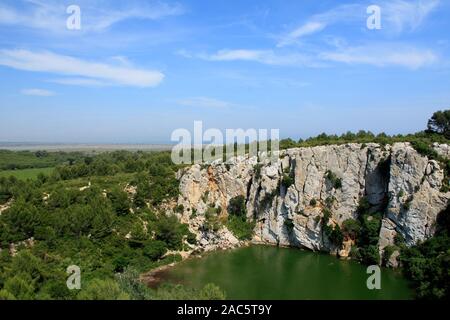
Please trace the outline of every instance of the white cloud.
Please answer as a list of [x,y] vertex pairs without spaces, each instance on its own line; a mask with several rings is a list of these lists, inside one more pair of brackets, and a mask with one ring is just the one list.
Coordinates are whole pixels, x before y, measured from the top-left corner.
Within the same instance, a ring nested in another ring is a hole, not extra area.
[[301,26],[290,32],[280,40],[280,41],[277,45],[278,47],[282,47],[293,43],[298,39],[304,36],[305,36],[318,32],[322,30],[326,27],[326,24],[322,22],[312,21]]
[[[118,7],[114,8],[108,7],[108,4],[103,1],[83,0],[79,0],[75,3],[81,8],[82,31],[102,31],[109,28],[115,24],[130,19],[134,19],[155,20],[170,16],[179,15],[185,11],[182,6],[178,4],[171,5],[161,2],[135,1],[127,1],[125,5],[117,3]],[[0,24],[25,26],[29,28],[42,29],[58,33],[66,31],[66,21],[69,16],[66,12],[67,6],[62,5],[59,1],[52,0],[45,3],[34,0],[23,0],[25,6],[20,10],[4,4],[0,4]]]
[[[417,0],[413,1],[397,0],[389,0],[376,3],[381,7],[382,28],[389,33],[399,33],[405,30],[413,31],[421,25],[426,19],[440,4],[440,0]],[[367,17],[366,11],[367,5],[359,4],[344,4],[336,7],[328,11],[314,15],[308,19],[308,21],[281,36],[277,44],[278,48],[294,44],[301,38],[321,31],[333,24],[340,23],[348,23],[356,21],[364,25]]]
[[205,108],[220,109],[229,108],[237,105],[232,103],[212,98],[206,97],[193,97],[189,98],[186,98],[178,100],[177,103],[184,106]]
[[328,11],[318,14],[312,16],[304,23],[285,34],[281,36],[277,44],[278,47],[282,47],[294,44],[301,38],[321,31],[330,25],[339,22],[350,22],[356,19],[364,19],[365,9],[361,4],[347,4],[338,6]]
[[379,67],[397,66],[412,69],[417,69],[435,64],[440,61],[439,57],[433,50],[420,48],[413,46],[400,43],[386,42],[381,43],[357,46],[352,47],[340,45],[332,49],[325,51],[316,50],[312,51],[307,54],[289,53],[281,53],[271,50],[249,50],[245,49],[229,50],[220,50],[214,54],[206,55],[207,54],[193,55],[189,54],[189,57],[195,57],[211,61],[251,61],[269,65],[301,67],[324,67],[329,66],[331,62],[337,63],[356,64],[364,64]]
[[104,81],[86,78],[68,77],[66,78],[60,78],[48,80],[48,82],[49,82],[66,85],[84,86],[91,87],[99,87],[106,86],[109,84],[105,82]]
[[420,49],[404,45],[377,44],[379,45],[371,45],[355,47],[340,48],[333,52],[324,52],[319,55],[321,59],[325,60],[350,64],[366,64],[379,67],[396,66],[405,67],[411,69],[416,69],[436,63],[438,59],[437,55],[432,51],[427,49]]
[[405,29],[412,31],[419,27],[432,12],[437,8],[440,3],[440,0],[426,0],[412,1],[396,0],[394,1],[390,1],[383,3],[381,14],[382,14],[382,20],[386,20],[387,24],[386,28],[393,28],[397,32],[401,32]]
[[20,92],[24,95],[35,96],[39,96],[46,97],[53,96],[56,94],[53,92],[48,90],[40,89],[24,89]]
[[259,50],[237,49],[233,50],[223,49],[225,50],[220,50],[213,54],[209,55],[199,55],[197,56],[206,60],[215,61],[253,61],[268,65],[291,66],[319,66],[311,60],[311,58],[305,55],[297,53],[290,53],[288,54],[278,53],[272,50]]
[[[60,55],[47,51],[43,52],[33,52],[25,50],[0,50],[0,65],[27,71],[53,73],[55,74],[87,79],[91,81],[93,80],[106,85],[120,85],[142,87],[151,87],[160,84],[164,77],[162,73],[158,71],[139,69],[128,67],[115,66],[110,64],[86,61],[76,58],[68,56]],[[75,82],[70,84],[76,84]]]

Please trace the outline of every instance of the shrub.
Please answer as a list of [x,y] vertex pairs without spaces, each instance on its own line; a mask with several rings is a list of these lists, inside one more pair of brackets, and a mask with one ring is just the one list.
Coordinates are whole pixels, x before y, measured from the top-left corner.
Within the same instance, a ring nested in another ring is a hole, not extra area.
[[255,226],[255,222],[253,221],[246,221],[245,217],[234,216],[230,215],[228,218],[228,221],[226,225],[229,230],[240,240],[250,240],[253,236],[253,234]]
[[325,199],[325,204],[327,208],[331,208],[333,204],[336,200],[337,199],[333,196],[330,196]]
[[394,252],[399,249],[398,247],[391,245],[389,245],[385,247],[383,251],[383,263],[386,265],[389,260]]
[[430,146],[425,142],[417,140],[411,142],[412,147],[420,154],[424,156],[426,156],[431,159],[436,159],[439,157],[436,151]]
[[342,224],[342,229],[344,236],[345,236],[354,240],[355,239],[359,237],[361,230],[361,225],[359,221],[350,218],[350,219],[345,220]]
[[204,286],[200,291],[199,295],[198,295],[200,300],[225,300],[226,296],[225,292],[217,286],[213,284],[209,283]]
[[310,205],[313,206],[313,207],[317,205],[317,203],[316,198],[315,200],[314,198],[310,200]]
[[368,265],[380,264],[380,257],[378,247],[377,245],[368,245],[370,246],[360,248],[361,258],[363,262],[364,263]]
[[175,208],[175,212],[179,213],[183,213],[184,212],[184,208],[183,204],[179,204],[181,205],[177,205]]
[[332,243],[338,247],[341,247],[344,239],[344,237],[340,228],[339,225],[335,225],[335,227],[334,227],[329,235],[329,238]]
[[322,223],[325,225],[326,225],[331,217],[331,212],[328,208],[324,208],[322,212],[323,214],[323,219]]
[[94,279],[88,283],[84,289],[79,292],[78,296],[78,300],[129,300],[129,295],[120,289],[119,285],[113,280],[109,280]]
[[161,240],[167,244],[168,249],[175,250],[181,250],[183,238],[186,234],[187,227],[181,224],[175,216],[171,216],[161,215],[155,224],[155,229],[156,240]]
[[342,179],[337,176],[336,174],[329,170],[325,173],[325,176],[330,182],[335,189],[338,189],[342,188]]
[[107,195],[110,200],[112,204],[113,208],[117,215],[125,215],[129,213],[130,205],[130,204],[127,193],[119,188],[117,187],[111,190]]
[[152,290],[148,298],[151,300],[224,300],[226,297],[225,293],[220,288],[215,285],[211,284],[207,284],[201,290],[188,288],[178,284],[164,284],[155,290]]
[[152,260],[156,261],[157,260],[161,258],[167,251],[167,246],[165,242],[156,240],[149,240],[144,246],[143,250],[143,254]]
[[361,197],[363,198],[360,198],[357,209],[357,213],[360,215],[362,215],[368,212],[371,206],[367,198],[365,197]]
[[230,201],[228,207],[228,213],[231,215],[241,217],[245,217],[246,215],[245,197],[241,195],[230,199]]
[[205,230],[217,232],[221,228],[221,224],[220,222],[215,208],[209,207],[206,212],[205,215],[205,221],[203,225],[203,227]]
[[285,174],[283,174],[282,183],[283,186],[287,189],[292,185],[294,184],[294,179],[291,175]]

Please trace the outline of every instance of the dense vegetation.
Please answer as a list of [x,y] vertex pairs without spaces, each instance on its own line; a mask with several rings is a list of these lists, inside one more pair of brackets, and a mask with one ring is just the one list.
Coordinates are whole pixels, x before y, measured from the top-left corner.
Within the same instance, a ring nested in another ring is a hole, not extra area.
[[410,248],[405,247],[400,240],[397,244],[401,249],[400,259],[406,276],[412,280],[415,285],[417,294],[419,298],[430,299],[444,299],[448,300],[450,297],[450,205],[444,211],[439,214],[437,221],[437,232],[435,236],[417,245]]
[[80,152],[56,152],[38,151],[34,152],[28,151],[19,151],[17,152],[5,150],[0,150],[0,170],[12,170],[32,168],[44,168],[55,167],[56,165],[67,164],[71,164],[85,156]]
[[245,204],[245,198],[242,196],[238,196],[231,199],[228,208],[229,218],[228,216],[227,228],[240,240],[249,240],[252,238],[255,225],[254,221],[247,221],[247,212]]
[[[150,289],[138,282],[137,274],[161,265],[180,260],[180,256],[176,252],[188,249],[196,240],[193,234],[173,216],[167,216],[157,208],[162,201],[177,195],[178,185],[175,176],[176,167],[170,162],[170,153],[147,153],[115,152],[79,159],[69,164],[58,166],[50,176],[41,175],[38,179],[23,181],[13,178],[0,178],[0,204],[14,198],[10,208],[0,215],[0,299],[126,299],[141,298],[156,299],[189,297],[194,298],[223,298],[224,294],[217,287],[210,285],[197,292],[178,286],[165,286],[157,290]],[[80,266],[83,291],[69,290],[66,285],[66,268],[71,265]],[[127,194],[124,190],[127,186],[132,189]]]

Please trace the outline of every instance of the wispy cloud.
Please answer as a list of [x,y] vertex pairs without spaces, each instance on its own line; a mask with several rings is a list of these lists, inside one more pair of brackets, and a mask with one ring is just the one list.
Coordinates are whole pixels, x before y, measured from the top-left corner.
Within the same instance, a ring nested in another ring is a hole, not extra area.
[[395,45],[383,43],[381,44],[353,47],[340,48],[335,51],[323,52],[318,57],[325,60],[350,64],[366,64],[380,67],[395,66],[405,67],[411,69],[416,69],[436,63],[438,59],[437,55],[432,51],[428,49],[421,49],[405,45]]
[[[180,15],[184,13],[183,7],[179,4],[169,4],[158,1],[150,1],[135,0],[120,4],[113,9],[105,1],[92,0],[88,1],[84,0],[79,0],[76,4],[81,8],[82,26],[81,32],[90,31],[102,31],[109,28],[113,25],[129,19],[136,19],[155,20],[170,16]],[[69,16],[66,12],[67,7],[55,0],[43,2],[36,0],[23,0],[19,2],[26,4],[21,10],[4,4],[0,4],[0,24],[11,25],[17,25],[30,28],[41,29],[58,33],[66,31],[66,20]]]
[[364,6],[359,4],[344,4],[336,7],[328,11],[318,14],[312,16],[304,23],[290,31],[280,36],[277,46],[282,47],[294,44],[301,38],[321,31],[330,25],[339,22],[352,22],[356,19],[360,19],[364,18],[365,10],[363,10]]
[[56,95],[55,94],[55,93],[51,91],[43,89],[38,89],[34,88],[32,89],[25,89],[21,90],[21,92],[23,95],[36,96],[47,97]]
[[326,24],[322,22],[316,21],[310,21],[288,33],[287,35],[283,36],[277,45],[277,47],[282,47],[291,44],[301,37],[309,35],[318,32],[322,30],[326,27]]
[[[160,84],[164,77],[162,73],[158,71],[140,69],[128,67],[120,67],[105,63],[93,62],[83,60],[69,56],[61,55],[46,51],[44,52],[35,52],[24,50],[0,50],[0,65],[26,71],[43,72],[67,76],[76,77],[75,80],[80,81],[80,78],[98,82],[107,85],[120,85],[142,87],[151,87]],[[68,80],[67,84],[78,84]]]
[[194,58],[199,58],[211,61],[250,61],[268,65],[318,68],[327,67],[332,63],[361,64],[370,65],[379,67],[396,66],[412,69],[417,69],[434,64],[440,61],[438,56],[433,50],[427,49],[423,49],[410,45],[395,43],[386,42],[382,43],[356,46],[337,46],[328,50],[324,49],[321,50],[317,49],[304,54],[294,53],[279,53],[273,50],[246,50],[242,49],[232,50],[220,50],[214,54],[184,55],[187,57]]
[[435,9],[439,6],[440,2],[439,0],[422,0],[414,1],[397,0],[393,1],[388,1],[383,3],[382,8],[382,18],[386,23],[388,28],[393,28],[397,32],[401,32],[406,29],[407,30],[412,31],[418,28]]
[[298,53],[282,53],[271,50],[260,50],[238,49],[231,50],[227,49],[224,49],[212,54],[189,55],[195,57],[211,61],[252,61],[268,65],[289,66],[319,66],[319,64],[314,62],[309,56]]
[[[390,33],[399,33],[405,30],[413,31],[419,27],[426,19],[440,4],[440,0],[417,0],[413,1],[395,0],[377,2],[381,9],[383,29]],[[318,14],[312,16],[304,23],[280,36],[276,47],[283,47],[297,43],[302,38],[317,33],[334,24],[341,23],[351,23],[357,21],[363,23],[367,17],[366,11],[367,5],[361,4],[344,4],[336,7],[328,11]]]
[[189,97],[191,98],[186,98],[178,100],[177,103],[180,105],[192,107],[198,107],[212,109],[221,109],[233,107],[237,106],[237,105],[229,102],[207,97]]
[[86,78],[70,77],[68,78],[60,78],[52,79],[48,80],[48,82],[66,85],[82,86],[87,87],[102,87],[110,85],[107,82],[100,80]]

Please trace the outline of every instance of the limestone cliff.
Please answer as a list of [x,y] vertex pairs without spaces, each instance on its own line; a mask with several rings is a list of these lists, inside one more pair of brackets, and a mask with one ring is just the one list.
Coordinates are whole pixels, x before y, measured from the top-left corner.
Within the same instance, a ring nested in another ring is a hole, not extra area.
[[[197,232],[202,247],[207,250],[214,249],[220,242],[222,247],[236,246],[239,242],[224,227],[216,232],[203,231],[201,227],[205,218],[205,212],[211,207],[219,208],[221,216],[226,216],[229,200],[240,195],[245,196],[248,218],[257,221],[254,241],[289,246],[305,247],[314,250],[323,250],[346,256],[351,247],[351,242],[345,241],[342,248],[337,248],[324,236],[320,222],[325,206],[331,213],[328,225],[341,225],[346,219],[357,218],[357,209],[361,198],[365,197],[371,205],[371,210],[384,212],[379,243],[380,252],[386,246],[392,244],[397,233],[401,234],[409,246],[433,235],[437,214],[446,206],[450,193],[440,191],[445,174],[439,163],[422,156],[407,143],[397,143],[392,145],[383,146],[376,144],[350,144],[297,148],[280,151],[278,162],[257,164],[257,157],[237,157],[227,164],[218,162],[208,165],[194,165],[179,172],[180,192],[178,203],[185,210],[180,216],[183,221],[189,223],[192,230]],[[434,145],[440,155],[449,156],[448,145]],[[290,176],[290,183],[282,183],[285,178]]]

